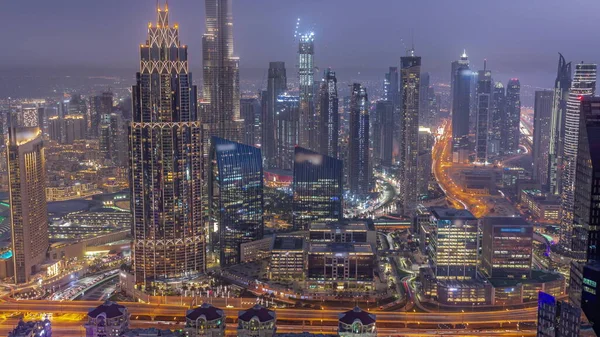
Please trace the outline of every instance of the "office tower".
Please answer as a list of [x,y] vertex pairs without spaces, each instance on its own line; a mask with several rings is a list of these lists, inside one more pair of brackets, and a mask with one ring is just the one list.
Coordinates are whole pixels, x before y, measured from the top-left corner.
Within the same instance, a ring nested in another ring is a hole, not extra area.
[[203,303],[202,305],[193,309],[187,310],[186,314],[185,335],[187,337],[225,337],[226,321],[226,316],[223,310],[207,303]]
[[111,146],[111,142],[110,113],[105,115],[101,116],[101,119],[98,134],[98,140],[100,156],[103,161],[110,160],[111,158],[111,152],[110,150]]
[[491,108],[490,125],[490,130],[488,140],[488,154],[495,157],[502,154],[502,150],[501,146],[502,140],[503,124],[505,120],[505,90],[503,84],[500,82],[496,82],[493,89]]
[[434,142],[434,138],[430,128],[420,127],[419,130],[419,136],[418,143],[419,147],[418,156],[418,164],[419,162],[416,178],[417,192],[417,196],[419,200],[428,196],[429,192],[429,184],[432,172],[432,149]]
[[244,121],[244,125],[242,135],[242,143],[253,146],[261,146],[261,127],[262,123],[261,119],[262,115],[262,108],[259,100],[255,98],[242,98],[240,104],[240,109],[242,118]]
[[401,57],[401,86],[402,108],[402,121],[400,151],[400,158],[401,174],[400,178],[402,185],[400,200],[401,200],[401,213],[405,215],[412,215],[416,208],[417,202],[417,187],[415,183],[417,181],[418,159],[418,141],[419,119],[419,101],[421,57],[415,55],[414,48],[408,51],[407,56]]
[[114,302],[106,301],[106,302],[95,308],[89,311],[87,321],[84,325],[86,332],[86,337],[119,337],[124,335],[129,330],[130,316],[128,309],[124,306]]
[[269,280],[303,280],[305,271],[306,256],[307,250],[306,241],[303,235],[296,235],[293,233],[288,235],[284,234],[277,234],[273,240],[270,252],[271,259],[269,265]]
[[240,263],[240,244],[262,239],[264,231],[263,214],[263,176],[262,157],[260,149],[213,136],[211,143],[211,165],[209,187],[209,200],[211,200],[211,217],[215,222],[213,228],[218,228],[218,233],[210,233],[213,238],[211,244],[215,250],[217,241],[220,255],[220,266],[225,267]]
[[132,87],[133,119],[129,127],[130,179],[133,243],[132,259],[135,281],[139,286],[174,278],[192,277],[205,271],[205,244],[202,226],[201,192],[202,144],[202,129],[197,117],[196,97],[197,91],[188,68],[187,46],[180,44],[178,25],[170,25],[168,8],[157,8],[157,23],[149,26],[147,42],[140,46],[141,61],[140,70],[136,76],[136,85]]
[[343,163],[341,160],[314,152],[300,147],[296,147],[295,152],[293,182],[293,226],[295,230],[307,230],[310,223],[317,222],[327,222],[338,221],[343,217],[342,206],[343,182]]
[[239,58],[234,56],[232,0],[205,0],[205,33],[202,39],[203,59],[203,101],[208,103],[207,109],[201,116],[201,122],[208,126],[209,134],[205,135],[205,140],[210,140],[210,136],[215,136],[234,141],[241,141],[242,123],[240,113]]
[[318,121],[315,115],[314,96],[314,32],[309,32],[300,36],[299,41],[298,58],[300,109],[300,119],[299,146],[313,150],[318,150],[318,138],[315,139],[316,135],[316,128]]
[[427,94],[428,120],[423,123],[433,129],[437,128],[439,124],[439,118],[440,101],[436,95],[434,87],[431,84],[427,90]]
[[555,297],[543,292],[539,292],[538,299],[538,310],[537,337],[578,337],[580,332],[581,310],[578,308],[564,301],[557,301]]
[[554,91],[545,90],[545,91],[535,91],[533,138],[533,179],[540,183],[544,191],[547,191],[549,186],[548,175],[550,143],[552,112]]
[[[400,143],[401,119],[401,102],[398,67],[389,67],[389,72],[385,74],[384,85],[384,95],[383,99],[392,102],[393,110],[393,147],[398,148]],[[393,159],[394,163],[399,162],[399,151],[395,151]]]
[[492,82],[491,75],[491,71],[486,69],[485,60],[484,63],[484,70],[480,70],[478,73],[477,102],[476,141],[476,156],[475,161],[482,164],[488,164],[488,148],[490,127],[491,93]]
[[298,96],[291,96],[286,93],[277,97],[275,109],[276,111],[274,123],[275,139],[274,138],[275,147],[274,158],[272,167],[283,170],[293,170],[294,150],[299,142],[299,116],[300,100]]
[[459,61],[452,62],[451,87],[452,111],[452,134],[453,162],[458,163],[464,163],[468,161],[469,151],[469,126],[470,96],[472,73],[469,67],[469,62],[465,51]]
[[[68,111],[68,115],[79,115],[83,118],[85,127],[84,132],[85,133],[87,132],[88,110],[87,104],[86,100],[82,98],[80,94],[74,94],[69,102]],[[40,126],[41,128],[41,123]]]
[[582,281],[583,285],[581,303],[581,308],[590,322],[591,322],[597,336],[600,332],[600,310],[597,309],[600,308],[600,260],[593,260],[583,267],[583,279]]
[[520,137],[520,113],[521,108],[520,91],[520,81],[516,78],[509,80],[506,90],[505,111],[505,121],[503,124],[504,128],[502,133],[503,135],[503,143],[501,146],[504,155],[517,153],[519,147]]
[[126,124],[123,120],[121,113],[113,113],[110,115],[111,141],[110,139],[111,149],[111,159],[115,165],[120,166],[126,166],[128,161],[128,156],[127,152],[128,144]]
[[13,260],[15,277],[15,284],[21,284],[29,282],[45,259],[49,244],[47,204],[46,199],[46,173],[44,147],[41,131],[38,127],[27,128],[10,126],[9,129],[7,154],[9,186]]
[[481,228],[483,233],[482,240],[481,268],[486,275],[491,278],[529,279],[531,276],[531,269],[533,245],[533,225],[519,217],[487,217],[480,220]]
[[49,118],[48,122],[49,128],[48,127],[49,139],[51,140],[60,143],[62,143],[63,139],[63,120],[57,116],[53,116]]
[[430,74],[426,72],[420,74],[419,110],[419,126],[430,127],[429,123],[430,119],[429,114],[429,96],[430,78]]
[[562,191],[561,182],[562,176],[561,166],[562,148],[564,140],[564,135],[566,111],[567,103],[571,86],[571,62],[567,63],[562,54],[559,53],[559,59],[557,75],[555,82],[553,100],[551,121],[550,144],[548,159],[548,184],[549,194],[559,195]]
[[369,156],[370,143],[369,140],[369,102],[366,88],[358,83],[353,83],[351,90],[350,116],[349,131],[348,162],[344,163],[348,166],[348,183],[350,193],[357,197],[364,197],[370,192],[371,186],[371,179],[372,173],[370,169]]
[[596,81],[596,65],[580,63],[575,66],[575,71],[567,103],[565,119],[565,129],[561,160],[561,189],[561,217],[562,221],[561,226],[561,246],[567,250],[571,250],[571,241],[573,217],[574,197],[575,179],[580,125],[581,101],[583,97],[595,95]]
[[432,265],[436,278],[441,279],[445,279],[466,280],[475,278],[477,271],[479,239],[477,219],[467,210],[458,210],[449,208],[437,207],[430,208],[431,214],[431,225],[436,229],[434,235],[431,237],[429,254],[433,265]]
[[265,94],[263,107],[262,130],[262,149],[266,168],[271,168],[275,167],[276,155],[276,131],[275,122],[277,114],[276,106],[279,96],[286,92],[287,88],[287,82],[285,62],[270,62],[269,66],[267,90]]
[[103,115],[111,114],[113,107],[113,93],[109,91],[108,92],[104,92],[100,95],[91,97],[90,107],[90,123],[89,136],[93,137],[95,138],[99,136],[99,131],[101,120]]
[[338,325],[338,335],[341,337],[377,337],[376,324],[376,315],[372,314],[357,307],[353,308],[355,309],[339,314]]
[[375,117],[371,127],[371,136],[373,143],[373,155],[374,163],[386,168],[391,168],[393,156],[393,144],[394,122],[394,106],[392,102],[387,100],[385,101],[378,101],[376,104],[375,113]]
[[580,107],[578,144],[576,160],[573,220],[572,225],[566,227],[565,231],[570,230],[569,234],[565,236],[567,242],[571,242],[570,250],[574,259],[571,264],[571,272],[569,292],[570,302],[576,305],[580,305],[583,280],[583,267],[587,261],[600,260],[600,205],[597,201],[600,197],[600,153],[598,149],[600,145],[600,98],[587,96],[582,98]]
[[339,102],[337,88],[337,80],[335,72],[334,72],[329,68],[324,72],[324,77],[320,85],[319,98],[320,124],[319,126],[320,148],[320,152],[330,157],[337,158],[339,149],[338,147],[340,127],[339,108]]
[[63,121],[63,125],[62,129],[64,133],[63,139],[65,144],[73,144],[74,141],[86,138],[86,121],[84,115],[81,114],[65,115]]

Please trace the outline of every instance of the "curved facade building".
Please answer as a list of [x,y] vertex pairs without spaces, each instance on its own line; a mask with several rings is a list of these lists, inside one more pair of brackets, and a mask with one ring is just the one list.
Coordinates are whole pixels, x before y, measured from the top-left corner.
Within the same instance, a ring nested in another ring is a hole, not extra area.
[[132,89],[133,101],[133,119],[129,129],[131,207],[133,215],[133,264],[136,283],[145,285],[151,282],[194,276],[205,271],[205,243],[201,220],[201,191],[202,135],[196,105],[197,88],[192,85],[192,77],[188,70],[187,46],[180,44],[177,25],[171,26],[168,19],[168,8],[157,8],[158,21],[156,25],[149,24],[147,42],[140,46],[141,61],[136,84]]

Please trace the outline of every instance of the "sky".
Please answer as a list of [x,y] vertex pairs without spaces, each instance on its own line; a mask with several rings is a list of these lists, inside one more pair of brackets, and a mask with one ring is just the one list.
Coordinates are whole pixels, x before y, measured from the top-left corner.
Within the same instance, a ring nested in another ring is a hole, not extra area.
[[[269,61],[284,60],[290,68],[294,66],[295,47],[293,34],[297,17],[301,17],[301,31],[314,30],[316,37],[316,64],[322,69],[328,67],[340,69],[384,69],[399,63],[399,58],[411,44],[412,36],[417,54],[422,56],[423,69],[447,80],[450,75],[450,62],[458,58],[464,47],[469,55],[473,69],[483,68],[483,58],[488,59],[488,67],[506,77],[540,77],[554,79],[559,51],[570,61],[598,62],[600,58],[600,32],[597,15],[600,11],[600,0],[296,0],[233,0],[235,54],[241,58],[241,69],[267,69]],[[139,60],[139,44],[145,41],[147,22],[155,22],[156,0],[2,0],[0,15],[0,39],[3,45],[0,55],[0,67],[27,66],[60,66],[137,69]],[[204,0],[169,0],[171,22],[179,22],[181,42],[188,45],[192,68],[201,68],[201,37],[204,31]]]

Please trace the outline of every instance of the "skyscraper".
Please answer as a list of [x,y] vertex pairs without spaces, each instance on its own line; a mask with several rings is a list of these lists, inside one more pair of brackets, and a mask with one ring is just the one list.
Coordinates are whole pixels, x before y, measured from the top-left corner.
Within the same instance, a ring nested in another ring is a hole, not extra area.
[[402,189],[401,191],[402,213],[406,215],[411,215],[416,210],[417,200],[417,185],[414,183],[417,181],[418,157],[419,103],[421,57],[415,55],[414,48],[408,51],[407,56],[401,57],[401,81],[402,115],[401,143],[400,149],[401,153],[400,157]]
[[[385,74],[384,87],[384,100],[390,101],[393,106],[393,144],[392,142],[393,149],[399,149],[400,140],[401,122],[400,109],[401,111],[401,100],[399,82],[399,73],[397,67],[390,67],[389,72]],[[398,150],[393,151],[393,160],[396,164],[400,159]]]
[[215,219],[218,232],[214,242],[219,241],[220,265],[224,267],[240,263],[240,244],[262,239],[264,231],[263,214],[263,176],[262,157],[260,149],[213,136],[211,143],[211,176],[209,184],[209,198],[211,202],[211,219]]
[[386,101],[378,101],[376,104],[374,121],[371,125],[371,133],[373,148],[373,161],[383,167],[390,168],[392,164],[393,154],[394,112],[393,102],[385,100]]
[[504,155],[513,154],[518,151],[520,139],[520,113],[521,115],[520,83],[517,78],[512,78],[508,83],[506,90],[506,98],[505,113],[506,119],[504,123],[504,129],[503,133],[504,137],[503,145],[501,145]]
[[273,165],[274,168],[285,170],[293,170],[294,148],[299,144],[299,114],[300,100],[298,96],[291,96],[286,93],[277,97],[276,103],[276,111],[274,128],[275,132],[275,151]]
[[580,332],[581,310],[569,303],[564,301],[557,301],[555,297],[543,292],[539,292],[538,299],[538,308],[537,337],[578,337]]
[[324,72],[324,77],[321,83],[319,95],[319,99],[320,123],[319,127],[320,147],[320,153],[321,153],[333,158],[338,158],[339,146],[340,119],[339,116],[339,102],[337,88],[337,79],[335,73],[329,68]]
[[308,230],[309,223],[318,222],[331,222],[338,221],[343,217],[342,206],[343,180],[343,164],[341,160],[311,151],[297,146],[295,150],[293,189],[293,226],[295,230]]
[[561,228],[561,244],[566,250],[571,250],[571,241],[573,217],[575,178],[580,127],[581,99],[587,96],[594,96],[596,87],[596,64],[576,64],[575,72],[567,103],[565,122],[565,135],[563,144],[562,167],[562,173],[561,216],[562,221]]
[[7,155],[11,212],[12,247],[15,279],[15,284],[29,283],[33,274],[37,272],[39,267],[46,257],[46,253],[49,246],[48,221],[46,194],[46,171],[44,151],[41,130],[37,127],[24,128],[11,126],[8,130],[8,144]]
[[[91,108],[90,111],[90,127],[88,135],[95,138],[99,136],[99,131],[102,115],[112,114],[113,102],[113,93],[109,91],[101,93],[101,95],[93,96],[90,103]],[[60,118],[63,116],[59,114]]]
[[278,97],[287,90],[287,80],[285,64],[284,62],[270,62],[269,67],[267,89],[263,106],[262,131],[262,143],[261,147],[263,154],[266,169],[275,167],[276,149],[276,129],[275,125],[276,115],[276,106]]
[[565,122],[567,102],[569,97],[569,93],[571,85],[571,63],[566,62],[562,54],[559,53],[559,59],[557,75],[554,88],[552,111],[551,121],[550,140],[548,159],[548,187],[549,193],[556,195],[560,194],[562,190],[561,182],[562,178],[561,164],[562,160],[562,150],[564,139]]
[[428,95],[430,84],[430,73],[425,72],[420,75],[420,87],[419,100],[420,98],[419,107],[419,126],[429,127],[430,118],[429,115],[430,111],[429,110],[429,95]]
[[242,98],[240,104],[240,108],[242,119],[244,120],[244,124],[242,136],[242,143],[253,146],[261,145],[262,108],[260,102],[257,98]]
[[369,117],[369,103],[366,88],[358,83],[354,83],[351,88],[350,118],[348,156],[348,162],[344,164],[349,166],[348,170],[349,190],[354,196],[363,197],[369,193],[371,188],[371,179],[372,173],[370,169],[369,156],[369,149],[370,145],[369,136],[369,128],[370,124]]
[[502,154],[501,144],[502,140],[503,125],[505,118],[505,92],[503,84],[500,82],[496,82],[493,89],[490,120],[490,133],[488,139],[488,154],[492,156],[498,156]]
[[316,129],[318,121],[315,115],[314,96],[314,32],[308,32],[300,36],[298,54],[299,82],[300,108],[300,123],[299,146],[313,150],[318,150],[318,138],[316,138]]
[[459,61],[452,62],[451,87],[452,111],[452,126],[453,162],[459,162],[463,163],[468,160],[469,148],[469,124],[470,96],[472,72],[469,68],[468,55],[464,52]]
[[478,106],[476,126],[476,156],[475,161],[484,164],[488,163],[489,155],[488,151],[489,141],[491,105],[491,90],[492,84],[491,71],[486,69],[485,60],[484,63],[484,70],[480,70],[478,73],[478,79],[477,94]]
[[418,164],[419,162],[416,178],[417,176],[417,196],[419,200],[429,195],[429,183],[431,179],[432,165],[432,149],[434,142],[434,138],[430,128],[420,127],[419,132],[418,147],[419,145],[418,158]]
[[547,191],[549,183],[548,178],[549,157],[553,100],[554,92],[547,90],[535,92],[533,143],[533,179],[539,181],[544,191]]
[[133,214],[133,266],[136,284],[145,285],[151,282],[196,275],[205,271],[205,243],[202,221],[201,199],[202,131],[197,115],[196,98],[197,91],[188,68],[187,46],[180,44],[178,26],[170,24],[168,8],[157,8],[157,25],[149,24],[147,41],[140,46],[141,62],[136,78],[136,85],[132,87],[133,118],[129,131],[131,209]]
[[205,24],[205,33],[202,40],[203,58],[203,101],[208,103],[207,110],[201,117],[202,124],[207,124],[210,134],[204,137],[216,136],[235,141],[240,141],[242,125],[240,113],[239,66],[239,58],[234,57],[233,28],[232,0],[205,0],[206,19]]
[[571,302],[580,306],[583,281],[583,267],[586,262],[593,260],[600,261],[600,206],[597,201],[600,197],[600,97],[582,97],[581,104],[580,125],[579,129],[575,179],[573,221],[570,235],[566,235],[567,242],[571,241],[571,248],[574,259],[571,266],[571,272],[569,292]]

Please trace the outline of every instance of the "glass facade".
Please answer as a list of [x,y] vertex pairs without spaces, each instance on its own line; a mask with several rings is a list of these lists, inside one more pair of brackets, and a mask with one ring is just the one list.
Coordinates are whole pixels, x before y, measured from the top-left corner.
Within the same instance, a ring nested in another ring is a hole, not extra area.
[[492,96],[491,95],[492,84],[491,71],[487,70],[480,70],[478,73],[478,81],[477,94],[478,98],[477,107],[476,138],[476,162],[487,164],[488,158],[491,114],[490,113]]
[[503,136],[501,148],[504,155],[516,153],[519,147],[520,137],[520,121],[521,109],[520,88],[521,88],[519,80],[516,77],[508,81],[506,89],[505,114],[505,120],[503,124]]
[[318,138],[316,133],[317,129],[318,118],[315,114],[314,97],[314,32],[308,32],[300,36],[299,40],[298,59],[300,108],[299,121],[300,125],[299,134],[299,145],[305,148],[315,150],[319,149]]
[[319,99],[320,125],[320,152],[334,158],[338,158],[339,123],[339,103],[337,87],[337,80],[335,72],[329,68],[324,72],[324,77],[321,83]]
[[295,230],[307,230],[310,223],[315,222],[327,222],[338,221],[343,215],[342,209],[343,179],[343,164],[341,160],[326,156],[297,146],[295,149],[294,172],[293,187],[293,226]]
[[533,226],[529,223],[521,218],[507,217],[488,217],[481,220],[481,227],[483,232],[481,266],[483,271],[491,278],[506,278],[527,279],[531,277],[532,250],[533,248]]
[[[240,245],[243,243],[262,239],[264,230],[263,215],[263,171],[261,150],[257,148],[213,136],[211,143],[211,176],[209,184],[209,198],[211,202],[211,218],[217,231],[213,242],[218,242],[220,265],[224,267],[240,263]],[[213,248],[217,247],[216,243]]]
[[452,113],[452,130],[453,152],[453,162],[464,162],[466,158],[459,158],[468,156],[464,154],[460,156],[459,153],[468,151],[469,145],[469,120],[470,98],[472,72],[469,67],[469,61],[465,51],[459,60],[452,63],[451,85]]
[[299,109],[300,101],[298,96],[292,96],[287,94],[279,95],[276,101],[276,114],[274,123],[275,139],[275,155],[273,159],[273,167],[283,170],[292,170],[293,168],[295,147],[299,144]]
[[349,131],[348,160],[345,165],[348,165],[348,175],[350,193],[358,197],[366,196],[370,192],[371,186],[371,177],[372,173],[369,161],[370,155],[370,149],[369,134],[370,130],[369,111],[369,102],[366,88],[358,83],[353,83],[351,91]]
[[157,8],[158,21],[156,25],[149,24],[147,41],[140,46],[141,61],[136,84],[132,89],[133,100],[133,119],[129,128],[131,208],[133,216],[133,266],[137,284],[194,276],[205,271],[205,243],[202,225],[201,191],[202,134],[197,114],[196,103],[197,92],[188,69],[187,46],[181,44],[178,35],[178,26],[169,24],[168,8]]

